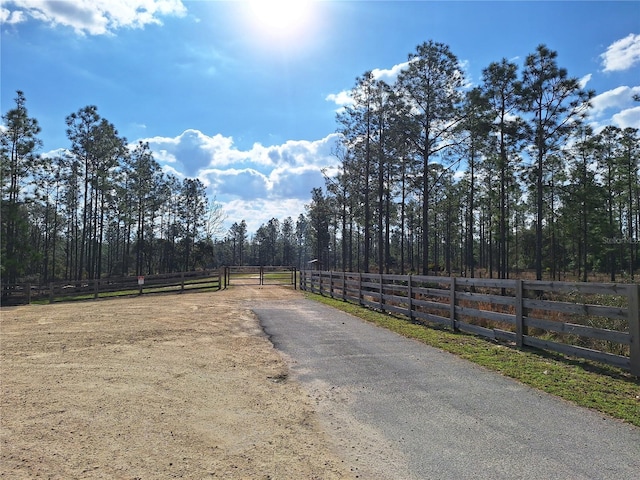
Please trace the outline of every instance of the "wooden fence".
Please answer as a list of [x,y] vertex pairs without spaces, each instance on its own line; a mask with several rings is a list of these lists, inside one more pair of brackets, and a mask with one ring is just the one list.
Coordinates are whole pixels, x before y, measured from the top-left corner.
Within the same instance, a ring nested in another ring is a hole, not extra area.
[[289,266],[223,266],[224,276],[224,286],[231,285],[292,285],[297,289],[297,268]]
[[2,305],[28,304],[34,301],[48,300],[49,303],[77,299],[98,298],[108,296],[137,295],[152,293],[164,293],[205,290],[203,289],[218,290],[224,287],[222,283],[222,277],[219,272],[201,271],[152,275],[141,277],[127,277],[107,278],[92,280],[54,282],[44,285],[35,285],[26,283],[10,286],[2,286]]
[[622,368],[640,377],[640,284],[608,284],[460,278],[453,277],[374,274],[320,271],[300,271],[300,289],[369,307],[382,311],[401,315],[414,322],[432,322],[452,329],[512,343],[519,347],[526,346],[597,361]]

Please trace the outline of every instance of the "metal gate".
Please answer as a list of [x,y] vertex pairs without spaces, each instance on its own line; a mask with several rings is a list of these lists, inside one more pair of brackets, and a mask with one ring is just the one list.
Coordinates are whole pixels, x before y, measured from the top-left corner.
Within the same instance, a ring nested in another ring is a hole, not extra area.
[[285,266],[228,266],[224,268],[225,286],[274,285],[292,285],[297,289],[297,272],[295,267]]

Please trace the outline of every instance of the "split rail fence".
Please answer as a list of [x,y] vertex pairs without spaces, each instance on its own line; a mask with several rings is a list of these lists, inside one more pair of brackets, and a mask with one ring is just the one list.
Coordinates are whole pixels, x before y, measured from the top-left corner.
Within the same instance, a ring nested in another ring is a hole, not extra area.
[[518,279],[480,279],[432,276],[373,274],[300,270],[300,289],[402,316],[413,322],[429,322],[445,326],[452,330],[470,333],[491,339],[509,342],[519,347],[526,346],[592,360],[627,370],[640,377],[640,285],[636,284],[529,281]]

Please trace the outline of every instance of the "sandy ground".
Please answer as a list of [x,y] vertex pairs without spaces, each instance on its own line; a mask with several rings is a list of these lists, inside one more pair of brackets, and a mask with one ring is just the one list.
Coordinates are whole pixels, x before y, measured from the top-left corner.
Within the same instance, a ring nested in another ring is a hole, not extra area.
[[245,300],[296,298],[301,293],[282,287],[234,287],[221,292],[159,295],[36,306],[0,308],[0,478],[39,478],[60,479],[85,478],[132,479],[186,478],[263,479],[333,479],[356,478],[322,427],[311,396],[288,377],[286,363],[265,336]]

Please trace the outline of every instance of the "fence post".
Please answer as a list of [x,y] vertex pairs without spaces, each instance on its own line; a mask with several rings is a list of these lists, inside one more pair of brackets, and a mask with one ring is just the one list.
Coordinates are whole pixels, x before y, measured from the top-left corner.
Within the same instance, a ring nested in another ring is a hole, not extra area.
[[345,301],[346,301],[346,275],[344,271],[342,271],[342,300]]
[[362,274],[360,273],[358,273],[359,282],[358,283],[358,303],[361,307],[363,305],[362,298]]
[[640,284],[632,284],[628,286],[629,290],[628,297],[629,302],[628,309],[629,333],[631,342],[630,343],[630,369],[632,374],[640,378]]
[[450,277],[451,282],[450,285],[450,326],[453,332],[457,330],[456,319],[456,314],[455,310],[456,304],[456,277]]
[[413,312],[413,305],[412,280],[412,276],[408,274],[408,299],[409,321],[413,321],[414,317]]
[[331,271],[329,271],[329,295],[333,300],[333,272]]
[[54,303],[54,284],[55,283],[51,282],[49,284],[49,302],[50,304]]
[[524,322],[523,299],[523,279],[517,279],[515,285],[515,323],[516,345],[519,349],[524,346],[523,339],[525,333]]
[[31,304],[31,285],[30,283],[26,283],[24,288],[26,289],[26,300],[28,305]]
[[183,293],[184,289],[184,272],[181,272],[181,289],[180,293]]
[[99,283],[100,283],[98,279],[94,279],[94,299],[97,299],[99,295]]
[[384,293],[383,284],[383,275],[381,272],[379,275],[379,303],[381,311],[384,312],[384,308],[383,291]]

